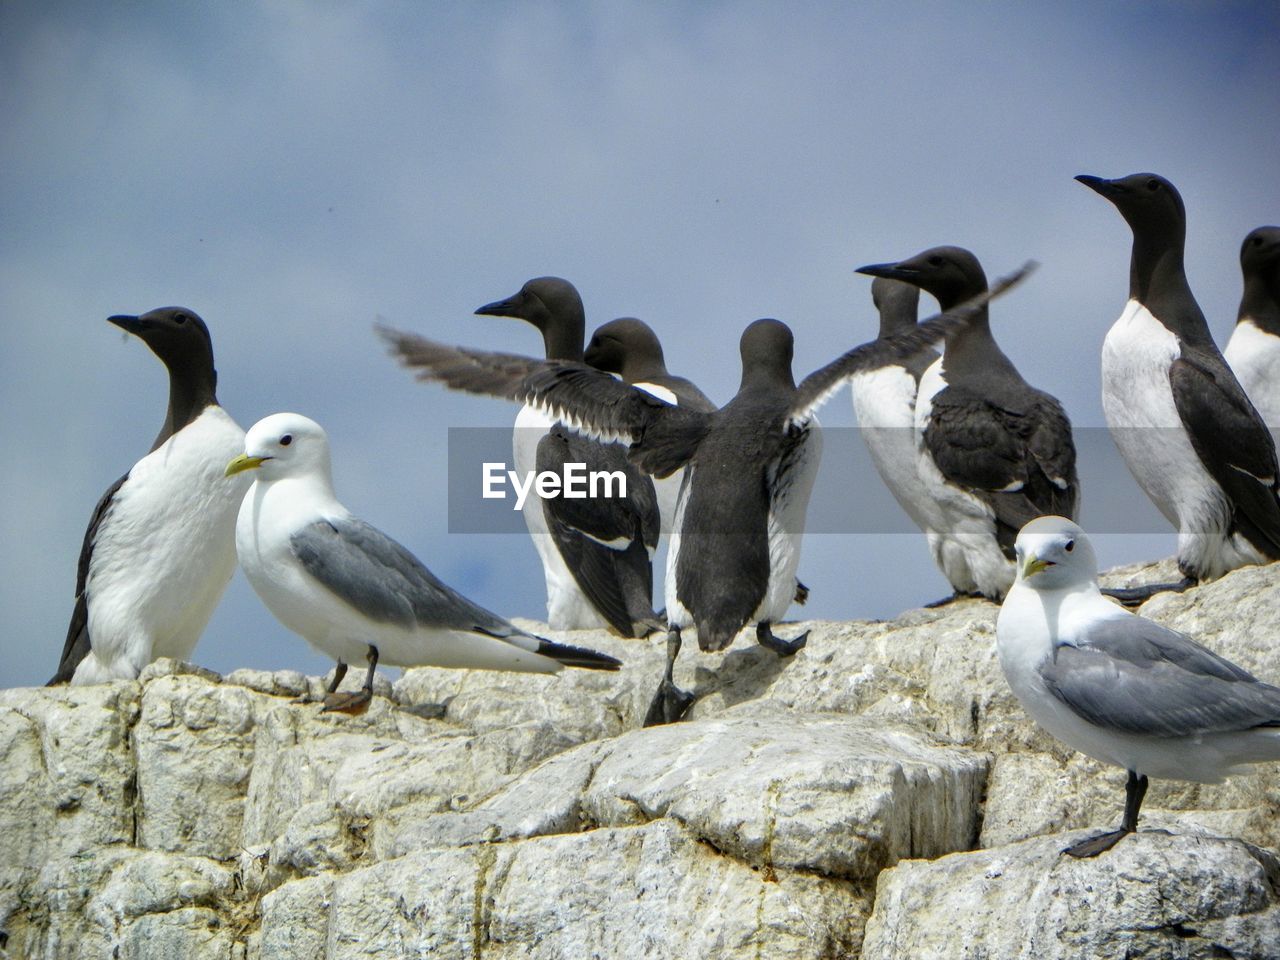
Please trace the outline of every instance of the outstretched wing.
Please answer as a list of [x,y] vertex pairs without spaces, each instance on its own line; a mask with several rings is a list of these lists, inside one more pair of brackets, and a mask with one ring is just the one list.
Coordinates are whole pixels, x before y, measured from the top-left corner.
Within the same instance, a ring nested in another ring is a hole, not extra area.
[[1133,734],[1173,737],[1247,730],[1259,726],[1280,726],[1280,688],[1268,685],[1184,635],[1141,617],[1125,616],[1101,621],[1088,628],[1077,646],[1059,646],[1039,670],[1050,692],[1080,716],[1106,729]]
[[989,301],[1002,295],[1026,277],[1037,265],[1029,260],[1019,270],[995,282],[987,291],[946,312],[931,317],[911,329],[890,337],[874,340],[854,348],[808,376],[800,383],[788,420],[788,425],[803,425],[825,401],[857,373],[877,368],[894,361],[910,357],[942,340],[949,331],[962,327],[974,320]]
[[609,442],[622,441],[631,444],[630,458],[645,471],[663,478],[688,461],[710,425],[712,413],[674,406],[653,395],[579,362],[551,361],[451,346],[416,335],[379,325],[374,328],[386,340],[402,364],[417,371],[417,380],[440,382],[455,390],[503,398],[537,407],[552,418],[593,439]]
[[1171,364],[1169,376],[1176,407],[1191,441],[1204,466],[1225,491],[1235,508],[1235,522],[1243,534],[1270,559],[1280,558],[1280,493],[1275,445],[1270,432],[1223,359],[1184,346],[1182,356]]

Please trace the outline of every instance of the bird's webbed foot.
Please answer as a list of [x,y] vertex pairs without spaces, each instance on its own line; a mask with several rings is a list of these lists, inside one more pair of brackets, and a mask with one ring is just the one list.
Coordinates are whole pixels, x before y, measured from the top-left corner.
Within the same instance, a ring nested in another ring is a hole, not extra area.
[[1064,849],[1061,853],[1080,859],[1095,857],[1110,849],[1122,839],[1133,831],[1123,828],[1083,839]]
[[344,692],[333,692],[327,693],[323,700],[322,712],[338,712],[350,715],[359,715],[366,712],[372,700],[372,689],[362,688],[360,690]]
[[1174,582],[1146,584],[1141,586],[1122,588],[1105,588],[1101,591],[1104,595],[1116,600],[1123,606],[1130,608],[1138,607],[1157,594],[1164,592],[1183,592],[1198,583],[1196,579],[1186,576],[1183,580]]
[[806,645],[809,634],[807,630],[790,641],[780,638],[773,634],[770,623],[766,621],[760,621],[757,625],[757,640],[760,645],[774,652],[781,657],[791,657]]

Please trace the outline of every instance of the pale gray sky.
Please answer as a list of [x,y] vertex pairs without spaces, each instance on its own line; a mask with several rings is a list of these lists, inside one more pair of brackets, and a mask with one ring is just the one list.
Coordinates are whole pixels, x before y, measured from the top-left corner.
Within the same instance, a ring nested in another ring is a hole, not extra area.
[[[1100,425],[1098,347],[1125,298],[1129,233],[1117,213],[1070,178],[1157,170],[1179,185],[1189,210],[1188,274],[1220,342],[1229,331],[1239,294],[1237,246],[1253,226],[1280,221],[1280,21],[1275,4],[530,3],[453,4],[290,2],[219,4],[10,2],[0,5],[0,309],[0,432],[5,500],[0,510],[0,685],[40,683],[52,672],[63,641],[83,527],[100,492],[145,452],[162,419],[167,384],[161,363],[103,319],[176,303],[199,311],[214,336],[223,405],[245,426],[279,409],[306,413],[330,430],[339,495],[353,509],[404,542],[445,580],[504,615],[543,615],[541,574],[527,537],[447,533],[445,426],[509,425],[514,408],[417,384],[388,360],[369,330],[375,317],[449,341],[534,353],[541,344],[533,328],[470,313],[539,274],[562,274],[580,287],[592,326],[622,314],[646,318],[664,340],[670,365],[723,403],[738,384],[736,337],[750,319],[776,315],[795,329],[800,375],[875,332],[868,280],[851,269],[947,242],[971,247],[994,276],[1033,256],[1044,266],[1025,287],[992,308],[997,336],[1029,381],[1060,396],[1079,427]],[[946,592],[917,537],[810,536],[800,571],[814,593],[804,614],[828,618],[885,617]],[[238,574],[195,655],[207,667],[328,667],[273,620]],[[1172,533],[1103,540],[1105,562],[1172,553]],[[853,423],[847,393],[824,408],[828,427]],[[829,447],[822,480],[839,493],[844,467]],[[1085,524],[1093,497],[1141,495],[1124,483],[1086,491]]]

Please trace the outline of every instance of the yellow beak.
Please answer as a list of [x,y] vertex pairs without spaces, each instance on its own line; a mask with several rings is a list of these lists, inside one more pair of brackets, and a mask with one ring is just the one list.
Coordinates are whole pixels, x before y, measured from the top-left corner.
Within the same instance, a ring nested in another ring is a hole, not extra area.
[[250,470],[258,468],[265,458],[250,456],[246,454],[241,454],[228,463],[224,476],[229,477]]
[[1036,558],[1034,554],[1028,554],[1023,563],[1022,570],[1022,578],[1026,579],[1054,564]]

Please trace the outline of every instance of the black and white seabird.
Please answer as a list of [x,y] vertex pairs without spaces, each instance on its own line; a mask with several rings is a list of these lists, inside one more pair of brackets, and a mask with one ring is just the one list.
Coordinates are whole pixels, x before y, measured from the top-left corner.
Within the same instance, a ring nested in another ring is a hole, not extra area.
[[[240,508],[235,526],[235,546],[245,575],[273,616],[338,663],[325,700],[325,709],[359,713],[369,706],[377,664],[554,673],[567,666],[616,671],[621,664],[615,658],[590,650],[559,644],[527,633],[463,597],[439,580],[409,550],[348,511],[333,491],[328,437],[318,423],[296,413],[279,413],[260,420],[245,436],[241,453],[223,465],[227,476],[252,475],[255,479]],[[336,693],[349,663],[365,658],[369,668],[361,691],[344,694]]]
[[1280,760],[1280,691],[1182,634],[1134,614],[1105,598],[1097,585],[1097,560],[1088,538],[1078,525],[1061,517],[1041,517],[1024,528],[1016,540],[1018,577],[1003,603],[997,622],[997,651],[1004,674],[1021,705],[1047,731],[1079,752],[1128,771],[1124,819],[1119,829],[1081,840],[1063,851],[1075,857],[1097,856],[1135,830],[1149,776],[1213,784],[1244,770],[1247,764]]
[[[929,534],[945,528],[945,520],[932,491],[919,474],[914,412],[922,374],[939,358],[935,350],[922,350],[914,356],[854,375],[850,380],[854,413],[876,470],[903,510],[922,531]],[[915,285],[878,276],[871,285],[872,299],[880,314],[879,339],[886,339],[916,326],[920,288]]]
[[529,403],[595,436],[628,441],[632,460],[659,478],[686,467],[666,575],[668,634],[666,671],[645,723],[673,722],[686,711],[693,697],[675,686],[672,673],[684,629],[695,626],[701,650],[724,650],[743,627],[755,623],[757,642],[786,657],[804,644],[805,634],[790,641],[775,637],[771,628],[792,603],[805,511],[820,453],[811,422],[816,409],[856,372],[906,356],[937,341],[947,329],[967,323],[981,312],[979,305],[1017,281],[1014,277],[946,317],[932,319],[896,337],[861,345],[795,384],[791,367],[793,340],[789,327],[775,320],[760,320],[748,326],[741,337],[742,380],[736,396],[714,413],[675,406],[581,363],[539,362],[440,344],[411,334],[380,328],[396,355],[422,379],[441,382],[452,388]]
[[1269,431],[1212,339],[1206,320],[1189,287],[1184,269],[1185,209],[1179,193],[1169,181],[1152,173],[1141,173],[1114,180],[1084,175],[1075,178],[1113,203],[1133,230],[1129,298],[1121,315],[1108,332],[1102,350],[1102,397],[1105,416],[1114,440],[1137,482],[1178,532],[1178,566],[1185,579],[1179,584],[1157,584],[1113,593],[1128,603],[1138,603],[1160,589],[1182,589],[1197,581],[1216,578],[1240,566],[1280,558],[1280,491],[1275,446]]
[[1251,231],[1242,244],[1240,258],[1244,287],[1236,325],[1224,351],[1224,356],[1252,403],[1275,437],[1280,431],[1280,226],[1264,226]]
[[169,306],[138,316],[112,316],[108,321],[143,340],[168,368],[170,389],[166,418],[150,452],[109,488],[96,505],[84,538],[78,565],[75,603],[60,663],[50,685],[69,681],[76,684],[135,678],[146,664],[160,657],[189,659],[235,569],[234,529],[236,512],[249,483],[223,477],[224,462],[243,447],[244,432],[218,403],[211,339],[204,322],[192,310]]
[[[921,377],[915,408],[919,476],[934,501],[933,527],[926,527],[932,556],[958,596],[978,595],[999,601],[1014,581],[1014,539],[1025,522],[1046,513],[1074,516],[1077,510],[1078,482],[1070,422],[1060,403],[1052,396],[1029,385],[994,341],[985,307],[974,321],[947,334],[943,356],[932,363]],[[978,259],[965,248],[945,246],[928,249],[905,261],[860,267],[858,272],[914,284],[934,296],[945,311],[987,290],[987,280]]]
[[[524,518],[543,565],[547,595],[548,625],[554,629],[610,628],[626,637],[645,635],[658,625],[652,607],[652,557],[660,535],[661,517],[652,483],[629,463],[621,447],[599,443],[570,431],[534,406],[526,405],[517,416],[513,437],[514,468],[522,477],[532,471],[562,473],[565,463],[584,463],[586,471],[621,471],[628,478],[626,499],[583,499],[527,497],[523,507]],[[579,293],[571,283],[558,277],[539,277],[526,282],[516,295],[478,308],[476,314],[524,319],[542,332],[546,360],[582,362],[584,357],[585,313]]]
[[[716,409],[714,403],[688,379],[670,374],[666,368],[664,354],[657,336],[647,324],[637,318],[618,318],[598,328],[591,337],[584,354],[584,361],[592,367],[618,375],[623,381],[658,397],[673,405],[708,413]],[[674,528],[676,503],[684,471],[680,469],[665,478],[653,481],[661,515],[663,533],[670,533]]]

